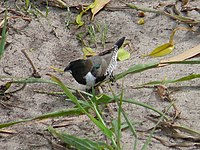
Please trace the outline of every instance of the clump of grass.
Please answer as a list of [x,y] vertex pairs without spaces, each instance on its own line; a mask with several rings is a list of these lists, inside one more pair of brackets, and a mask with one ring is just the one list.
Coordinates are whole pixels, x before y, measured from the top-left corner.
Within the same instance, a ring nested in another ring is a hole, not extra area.
[[72,17],[71,19],[71,12],[69,7],[67,7],[66,18],[65,16],[65,21],[66,29],[67,27],[69,30],[69,25],[72,24],[71,21]]
[[[80,29],[85,31],[82,31],[77,34],[77,38],[84,46],[91,47],[91,46],[94,47],[94,44],[96,48],[98,43],[100,43],[102,46],[104,50],[106,42],[107,39],[108,27],[109,26],[105,23],[102,24],[98,23],[92,23],[87,26],[86,27],[86,28],[83,27]],[[89,40],[86,40],[87,39]]]
[[[42,79],[34,78],[26,78],[28,79],[21,78],[17,79],[13,77],[14,81],[10,84],[21,83],[21,84],[39,83],[54,84],[59,86],[63,90],[63,94],[65,94],[76,106],[73,108],[69,108],[48,113],[35,117],[27,119],[0,124],[0,128],[4,128],[12,125],[20,123],[34,120],[38,120],[55,117],[77,115],[75,116],[85,114],[99,129],[105,136],[108,142],[102,141],[93,141],[88,138],[82,138],[68,134],[52,127],[48,127],[48,131],[58,138],[72,147],[78,149],[112,149],[120,150],[124,147],[121,145],[122,137],[122,129],[125,127],[122,125],[126,124],[126,128],[130,129],[134,139],[134,149],[137,149],[138,134],[134,124],[132,123],[133,121],[129,119],[127,113],[122,107],[123,103],[127,103],[136,105],[153,111],[157,113],[159,118],[156,123],[154,127],[148,135],[147,139],[142,148],[143,150],[147,149],[149,144],[153,138],[160,139],[154,135],[157,129],[165,131],[167,123],[170,131],[177,132],[186,132],[190,138],[194,140],[198,137],[200,137],[200,133],[191,129],[185,127],[173,125],[173,119],[171,125],[170,123],[171,117],[166,115],[168,110],[170,109],[174,102],[172,101],[169,105],[167,111],[163,112],[151,106],[136,100],[132,99],[126,99],[123,88],[120,95],[118,95],[110,88],[112,92],[112,95],[104,94],[100,95],[96,95],[93,90],[92,94],[86,92],[78,91],[79,92],[88,95],[80,101],[72,92],[72,91],[57,78],[55,76],[49,75],[51,78],[51,80]],[[114,101],[118,106],[117,118],[112,120],[112,124],[107,124],[99,105],[113,103]],[[159,63],[152,63],[150,64],[141,64],[130,67],[128,70],[117,75],[116,76],[116,80],[123,78],[128,74],[136,73],[151,69],[158,67]],[[172,62],[170,63],[183,64],[200,64],[200,61],[184,61],[180,62]],[[199,76],[194,76],[192,77],[185,77],[183,81],[187,81],[195,78],[199,78]],[[96,117],[94,117],[94,113],[92,116],[91,109],[95,113]],[[173,81],[176,82],[182,82],[179,80]],[[122,119],[123,117],[125,121],[123,123]],[[7,78],[5,77],[0,77],[1,78]],[[73,90],[77,91],[76,89]],[[164,127],[161,126],[164,125]]]
[[101,31],[101,40],[103,48],[105,49],[105,46],[107,38],[108,28],[108,26],[105,22],[102,26]]
[[16,7],[19,11],[20,11],[30,14],[35,15],[36,17],[40,16],[45,17],[47,17],[49,13],[48,0],[46,0],[46,10],[44,15],[41,10],[37,8],[37,7],[34,3],[29,0],[23,0],[25,1],[21,1],[25,4],[21,6],[18,6],[16,2]]
[[95,44],[96,48],[97,46],[96,39],[96,35],[95,26],[92,24],[91,24],[87,26],[87,28],[89,35],[90,40],[89,41],[90,46],[91,44]]

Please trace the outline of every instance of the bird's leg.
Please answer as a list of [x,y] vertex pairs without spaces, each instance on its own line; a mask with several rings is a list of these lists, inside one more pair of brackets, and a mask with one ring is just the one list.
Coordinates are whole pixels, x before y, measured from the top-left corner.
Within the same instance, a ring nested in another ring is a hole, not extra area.
[[92,88],[86,88],[86,92],[88,93],[92,93]]
[[86,87],[86,92],[90,93],[91,94],[99,93],[98,92],[98,88],[95,87],[97,86],[94,86],[90,87]]

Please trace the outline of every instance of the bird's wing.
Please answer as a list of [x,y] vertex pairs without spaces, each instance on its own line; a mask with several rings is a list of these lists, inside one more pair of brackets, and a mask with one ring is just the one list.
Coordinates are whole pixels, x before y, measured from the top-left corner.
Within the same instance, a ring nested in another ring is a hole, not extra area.
[[87,59],[91,60],[91,61],[93,65],[91,66],[93,66],[91,70],[95,67],[99,65],[101,66],[98,68],[94,68],[96,69],[95,72],[95,76],[100,77],[106,76],[110,76],[115,68],[117,64],[117,58],[118,50],[122,45],[124,43],[125,37],[123,37],[117,41],[114,45],[112,49],[113,49],[111,53],[107,53],[104,55],[99,56],[98,54],[98,56],[94,56]]

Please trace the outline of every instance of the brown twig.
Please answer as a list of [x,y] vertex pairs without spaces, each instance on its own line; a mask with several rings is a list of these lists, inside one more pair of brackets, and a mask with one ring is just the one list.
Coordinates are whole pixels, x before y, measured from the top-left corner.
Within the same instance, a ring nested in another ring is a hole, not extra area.
[[18,132],[11,130],[0,130],[0,133],[7,134],[16,134]]
[[193,25],[198,24],[200,24],[200,20],[196,20],[192,18],[187,17],[173,14],[173,15],[165,11],[152,9],[146,8],[141,8],[133,4],[130,4],[125,2],[121,0],[119,0],[127,6],[138,11],[148,12],[157,14],[162,15],[164,15],[171,18],[172,19],[179,21],[182,23],[193,24]]
[[23,86],[18,89],[8,92],[4,93],[7,94],[11,94],[15,93],[24,89],[26,85],[26,83],[24,83]]
[[[170,103],[174,101],[173,98],[172,99],[170,95],[171,93],[167,87],[163,85],[158,85],[154,87],[156,88],[155,89],[157,94],[160,98],[161,100],[165,100],[170,102]],[[173,117],[174,119],[179,118],[180,118],[181,111],[179,110],[175,103],[173,103],[173,106],[175,113]]]
[[4,106],[5,108],[10,109],[10,107],[14,107],[19,108],[25,110],[26,110],[28,109],[20,106],[19,106],[11,104],[6,103],[4,102],[0,102],[0,104]]
[[22,50],[21,50],[23,54],[24,54],[26,58],[29,62],[32,67],[33,71],[32,76],[36,78],[41,78],[41,76],[37,71],[33,63],[26,52],[25,51],[23,48]]

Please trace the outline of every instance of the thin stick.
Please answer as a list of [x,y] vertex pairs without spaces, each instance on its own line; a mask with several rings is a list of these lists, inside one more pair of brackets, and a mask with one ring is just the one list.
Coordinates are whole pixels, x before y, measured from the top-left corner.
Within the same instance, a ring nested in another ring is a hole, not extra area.
[[23,48],[21,51],[25,56],[26,58],[29,62],[32,67],[33,71],[32,76],[36,78],[41,78],[40,74],[38,73],[33,63],[26,52],[25,51]]
[[133,4],[130,4],[125,2],[121,0],[119,1],[121,2],[127,6],[133,9],[137,9],[135,10],[140,11],[154,13],[161,15],[164,15],[169,17],[175,20],[177,20],[183,23],[192,24],[200,24],[200,20],[196,20],[191,18],[177,15],[173,15],[164,11],[152,9],[145,8],[141,8]]

